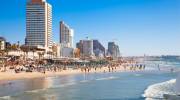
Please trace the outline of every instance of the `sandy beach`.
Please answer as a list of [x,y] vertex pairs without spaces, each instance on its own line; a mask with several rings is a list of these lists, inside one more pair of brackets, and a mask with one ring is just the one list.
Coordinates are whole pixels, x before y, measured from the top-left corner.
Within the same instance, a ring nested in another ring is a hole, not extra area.
[[[36,72],[29,73],[27,72],[16,73],[12,72],[1,72],[0,75],[0,81],[10,80],[14,80],[27,79],[39,78],[46,77],[60,76],[67,75],[80,74],[84,74],[86,73],[84,72],[82,72],[81,69],[66,69],[68,70],[63,70],[59,72],[46,71],[45,75],[44,73]],[[108,67],[102,67],[102,68],[92,69],[88,72],[86,72],[87,73],[105,73],[109,72],[109,71]],[[115,72],[130,71],[130,69],[129,68],[125,69],[121,66],[119,67],[118,67],[113,71]]]
[[35,72],[29,73],[25,72],[17,73],[5,72],[1,72],[0,75],[0,81],[5,80],[12,80],[27,79],[38,78],[45,77],[49,77],[59,75],[65,75],[76,74],[80,74],[81,73],[80,70],[64,70],[66,71],[58,72],[52,72],[48,71],[44,74],[45,73]]

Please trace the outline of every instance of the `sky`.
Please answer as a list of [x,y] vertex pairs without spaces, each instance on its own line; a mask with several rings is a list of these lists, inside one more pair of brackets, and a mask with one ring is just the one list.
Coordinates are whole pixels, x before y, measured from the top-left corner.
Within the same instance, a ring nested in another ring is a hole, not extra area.
[[[70,27],[74,29],[75,33],[74,40],[74,45],[81,39],[85,39],[87,36],[91,39],[98,39],[107,49],[107,43],[110,41],[115,41],[119,45],[122,56],[141,56],[145,54],[148,55],[180,55],[180,0],[46,0],[51,4],[53,8],[53,41],[59,42],[59,22],[62,20],[66,22]],[[0,7],[0,36],[2,36],[12,43],[19,41],[23,44],[26,33],[26,27],[25,18],[26,20],[25,14],[26,0],[1,0]]]

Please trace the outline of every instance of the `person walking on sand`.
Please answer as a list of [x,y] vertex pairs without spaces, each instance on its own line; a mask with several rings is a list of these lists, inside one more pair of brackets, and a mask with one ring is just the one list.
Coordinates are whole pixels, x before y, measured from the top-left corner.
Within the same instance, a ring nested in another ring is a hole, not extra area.
[[43,73],[45,74],[46,73],[46,69],[44,67],[43,69]]
[[112,72],[114,72],[114,68],[112,66]]
[[109,71],[110,73],[110,67],[108,67]]
[[86,70],[87,70],[85,67],[85,72],[86,74]]
[[145,64],[143,68],[145,71],[146,66]]
[[90,72],[90,68],[88,66],[87,68],[87,72],[89,73]]

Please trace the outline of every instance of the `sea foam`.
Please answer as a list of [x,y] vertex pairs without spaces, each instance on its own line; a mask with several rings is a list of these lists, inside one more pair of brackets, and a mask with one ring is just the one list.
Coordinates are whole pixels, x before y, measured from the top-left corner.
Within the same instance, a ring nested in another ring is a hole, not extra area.
[[96,79],[97,81],[104,80],[108,80],[117,79],[119,77],[115,77],[111,76],[112,77],[108,77]]
[[10,96],[2,96],[4,97],[0,97],[0,100],[8,100],[12,97]]
[[174,94],[175,92],[174,87],[176,83],[176,79],[174,79],[164,82],[155,84],[148,87],[145,91],[143,95],[143,97],[147,98],[145,99],[148,100],[153,100],[162,99],[163,98],[163,94]]
[[70,82],[72,83],[68,83],[54,86],[46,88],[33,90],[27,91],[24,92],[27,93],[37,93],[45,91],[49,89],[54,89],[58,88],[65,87],[77,84],[74,82]]

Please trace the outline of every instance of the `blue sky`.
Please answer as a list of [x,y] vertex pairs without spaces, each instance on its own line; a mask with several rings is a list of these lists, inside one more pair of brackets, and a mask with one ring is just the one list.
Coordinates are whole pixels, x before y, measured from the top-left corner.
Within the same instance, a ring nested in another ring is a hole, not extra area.
[[[180,55],[180,0],[47,0],[53,7],[53,37],[54,41],[59,42],[59,21],[63,20],[72,27],[75,31],[75,43],[81,39],[83,39],[88,36],[92,39],[98,39],[107,48],[107,41],[115,41],[119,44],[122,55],[142,55],[146,54],[153,55],[160,55],[165,54],[173,55],[177,54]],[[25,14],[26,0],[1,0],[0,7],[0,13],[1,11],[0,20],[0,36],[4,36],[8,41],[12,42],[16,42],[19,40],[24,44],[25,30]]]

